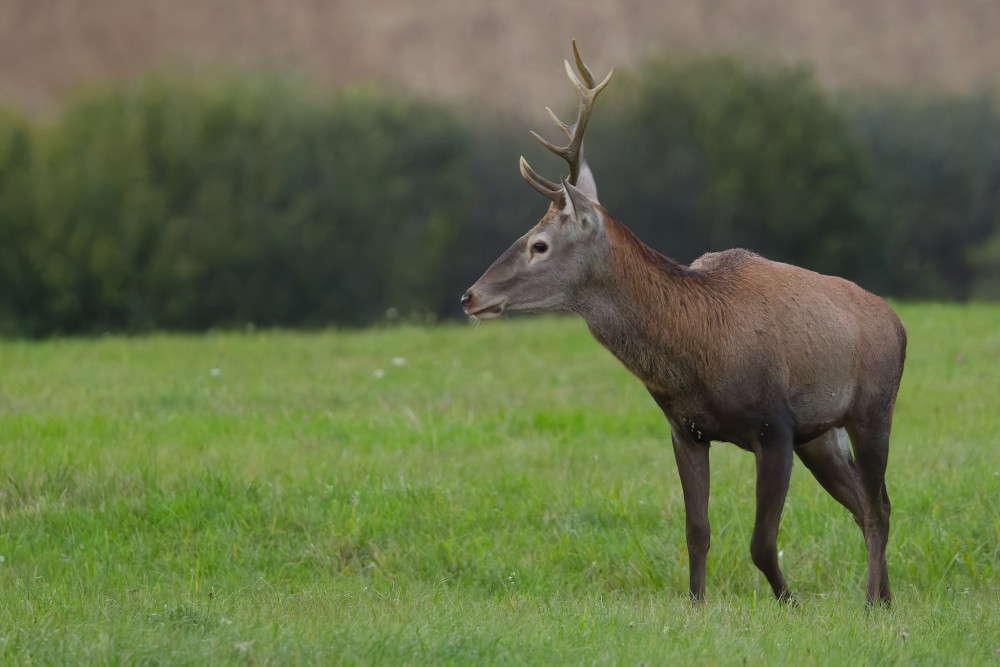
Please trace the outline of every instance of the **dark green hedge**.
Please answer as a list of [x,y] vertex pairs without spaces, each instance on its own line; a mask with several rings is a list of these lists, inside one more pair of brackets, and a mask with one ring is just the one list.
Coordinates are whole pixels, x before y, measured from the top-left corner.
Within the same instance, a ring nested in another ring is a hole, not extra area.
[[[301,81],[251,72],[182,80],[160,72],[129,86],[93,90],[74,100],[53,122],[32,122],[13,112],[0,112],[0,335],[39,335],[239,326],[365,325],[390,316],[424,319],[457,315],[457,295],[512,241],[543,215],[547,202],[522,183],[516,167],[519,153],[554,178],[562,167],[535,146],[522,123],[465,115],[447,106],[356,87],[323,94]],[[606,206],[656,249],[685,262],[708,250],[742,245],[781,260],[852,278],[881,293],[914,298],[1000,297],[1000,114],[992,96],[861,96],[832,100],[804,69],[752,66],[731,57],[694,61],[652,61],[633,73],[621,72],[600,101],[589,132],[588,153]],[[553,96],[570,110],[576,103],[557,90]],[[555,128],[534,127],[554,139]]]
[[902,297],[939,299],[1000,298],[1000,112],[994,96],[981,93],[964,96],[895,93],[852,97],[841,108],[864,146],[871,171],[870,193],[884,230],[880,240],[887,246],[885,268],[886,291]]
[[6,331],[33,334],[202,328],[252,323],[263,325],[368,324],[394,306],[401,314],[420,316],[444,312],[451,300],[446,264],[471,205],[469,136],[455,114],[439,105],[397,100],[366,89],[345,90],[334,96],[317,96],[302,86],[271,77],[239,76],[190,81],[151,75],[133,89],[94,92],[70,106],[54,125],[32,130],[20,121],[0,123],[0,188],[0,228],[6,253],[16,258],[0,277]]

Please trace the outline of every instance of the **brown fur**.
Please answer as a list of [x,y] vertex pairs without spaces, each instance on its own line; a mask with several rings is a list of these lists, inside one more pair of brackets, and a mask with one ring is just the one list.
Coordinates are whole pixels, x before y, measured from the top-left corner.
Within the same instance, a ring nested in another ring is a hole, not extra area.
[[878,397],[894,398],[905,351],[905,332],[897,317],[882,299],[843,279],[768,260],[743,249],[707,254],[686,268],[649,249],[623,225],[604,213],[609,250],[607,279],[593,286],[603,294],[580,309],[594,333],[652,392],[663,395],[678,409],[720,394],[748,405],[766,400],[786,403],[795,417],[796,431],[805,435],[842,424],[850,412]]

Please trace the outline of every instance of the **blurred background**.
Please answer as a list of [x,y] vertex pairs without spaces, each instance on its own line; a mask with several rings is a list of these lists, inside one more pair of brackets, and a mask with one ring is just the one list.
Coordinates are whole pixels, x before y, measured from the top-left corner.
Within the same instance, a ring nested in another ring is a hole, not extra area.
[[907,300],[1000,299],[1000,4],[989,0],[885,0],[876,4],[859,0],[611,0],[472,2],[452,0],[0,0],[0,335],[25,337],[246,326],[360,326],[399,320],[429,322],[460,316],[457,299],[497,255],[544,214],[547,203],[519,179],[518,155],[555,179],[564,167],[529,138],[529,128],[558,139],[544,105],[571,121],[577,101],[561,67],[574,38],[599,79],[614,65],[619,72],[597,105],[586,143],[604,205],[652,247],[686,264],[705,251],[741,246],[816,270],[845,276],[878,293]]

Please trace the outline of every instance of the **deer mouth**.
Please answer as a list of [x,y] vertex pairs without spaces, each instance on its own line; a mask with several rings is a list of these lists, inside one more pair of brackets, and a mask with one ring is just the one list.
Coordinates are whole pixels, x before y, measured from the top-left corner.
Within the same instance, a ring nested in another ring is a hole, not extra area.
[[490,319],[498,317],[502,315],[507,306],[508,298],[504,296],[483,304],[473,304],[474,299],[469,295],[465,295],[462,300],[462,307],[467,316],[482,319]]

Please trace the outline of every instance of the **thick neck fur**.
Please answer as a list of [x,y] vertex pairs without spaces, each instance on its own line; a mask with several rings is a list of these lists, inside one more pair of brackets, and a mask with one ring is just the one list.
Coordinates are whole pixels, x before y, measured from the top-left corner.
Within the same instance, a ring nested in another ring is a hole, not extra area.
[[652,391],[673,396],[696,390],[700,383],[697,368],[705,368],[714,352],[706,342],[708,329],[722,324],[720,294],[715,282],[705,272],[680,265],[649,248],[622,224],[605,214],[604,225],[607,241],[607,267],[605,273],[594,278],[578,308],[596,339],[606,347]]

